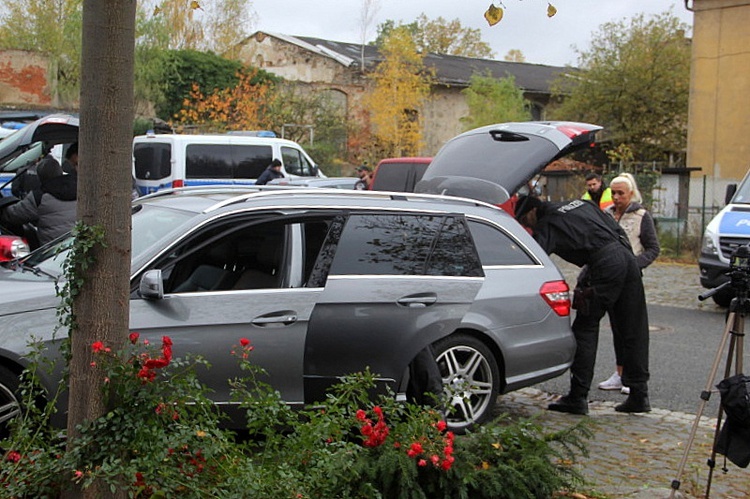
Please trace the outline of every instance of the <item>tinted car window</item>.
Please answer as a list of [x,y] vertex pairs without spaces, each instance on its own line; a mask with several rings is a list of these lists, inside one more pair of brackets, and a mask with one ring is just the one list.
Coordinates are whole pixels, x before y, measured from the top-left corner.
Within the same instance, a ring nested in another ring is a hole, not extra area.
[[383,163],[378,166],[373,182],[372,190],[404,192],[413,192],[416,184],[422,177],[428,165],[420,163]]
[[234,178],[258,178],[272,161],[272,150],[271,146],[250,145],[234,145],[232,148],[234,162],[236,166],[234,173]]
[[231,148],[226,145],[202,144],[191,144],[186,147],[186,178],[234,178],[234,163]]
[[469,226],[481,260],[483,265],[531,265],[535,263],[534,261],[515,240],[503,232],[488,224],[475,221],[470,221]]
[[156,180],[168,177],[171,173],[171,145],[167,143],[138,143],[134,145],[135,174],[137,179]]
[[313,176],[312,166],[300,151],[294,148],[281,146],[282,159],[286,172],[294,175],[305,176]]
[[429,258],[426,271],[427,275],[480,277],[484,275],[479,257],[472,241],[470,233],[465,224],[463,218],[453,217],[446,217],[441,226],[437,241]]
[[451,217],[422,215],[376,214],[370,215],[353,215],[345,222],[331,268],[331,275],[482,275],[477,256],[472,259],[469,251],[456,250],[456,244],[472,247],[471,240],[461,221]]

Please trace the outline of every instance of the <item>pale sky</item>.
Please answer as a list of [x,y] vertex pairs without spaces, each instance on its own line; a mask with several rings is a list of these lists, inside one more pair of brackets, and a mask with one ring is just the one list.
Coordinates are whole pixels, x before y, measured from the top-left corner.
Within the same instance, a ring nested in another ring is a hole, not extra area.
[[[490,45],[497,59],[501,59],[510,49],[520,49],[529,63],[563,66],[577,64],[576,47],[581,50],[588,49],[592,34],[607,22],[628,19],[640,13],[651,15],[671,11],[692,30],[693,14],[685,9],[684,0],[550,0],[559,12],[550,19],[546,16],[547,0],[512,0],[494,1],[495,6],[505,6],[505,15],[501,22],[490,28],[483,16],[490,2],[485,0],[372,0],[380,6],[368,31],[367,41],[375,40],[377,24],[389,19],[408,23],[413,21],[423,12],[431,19],[442,17],[449,21],[458,18],[463,26],[481,30],[482,39]],[[255,29],[291,35],[307,36],[345,42],[359,43],[362,37],[361,20],[363,0],[251,0],[256,16]]]

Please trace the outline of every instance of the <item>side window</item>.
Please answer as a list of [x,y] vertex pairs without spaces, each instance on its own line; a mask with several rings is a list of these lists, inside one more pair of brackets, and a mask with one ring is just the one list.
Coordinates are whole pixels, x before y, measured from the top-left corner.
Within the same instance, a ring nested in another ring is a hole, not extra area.
[[204,178],[229,179],[233,178],[233,172],[234,166],[230,147],[228,145],[206,144],[191,144],[186,146],[186,178]]
[[172,250],[156,267],[162,269],[165,293],[189,293],[196,292],[278,288],[287,286],[285,267],[289,223],[285,221],[277,221],[238,226],[235,219],[232,224],[223,225],[201,233]]
[[133,151],[135,166],[135,174],[136,178],[146,180],[158,180],[167,177],[171,174],[171,145],[167,143],[138,143],[134,145]]
[[427,275],[450,276],[459,276],[480,277],[484,276],[480,259],[473,242],[471,235],[463,217],[445,217],[441,227],[436,244],[429,258],[426,271]]
[[[351,215],[343,226],[331,267],[330,275],[424,275],[447,276],[483,276],[481,264],[475,250],[463,217],[432,215],[373,214],[369,215]],[[323,253],[330,250],[325,246]]]
[[234,178],[253,179],[258,178],[263,171],[269,166],[273,159],[272,146],[250,145],[232,145],[233,162],[236,166],[234,172]]
[[442,217],[436,216],[403,215],[398,214],[375,214],[371,215],[352,215],[344,226],[331,269],[331,275],[424,275],[428,258],[442,222]]
[[313,176],[312,167],[311,163],[307,159],[298,149],[286,146],[282,146],[281,149],[282,159],[285,171],[290,174],[301,176]]
[[536,263],[515,240],[505,233],[489,224],[476,221],[469,221],[469,226],[483,266],[497,265],[501,266],[516,265],[533,265]]

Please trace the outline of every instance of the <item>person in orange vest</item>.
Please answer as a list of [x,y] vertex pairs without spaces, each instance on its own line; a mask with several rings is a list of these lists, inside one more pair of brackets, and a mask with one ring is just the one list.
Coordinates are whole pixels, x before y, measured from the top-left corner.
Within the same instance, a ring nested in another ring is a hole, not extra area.
[[602,211],[614,204],[610,188],[605,186],[600,175],[594,172],[590,172],[585,176],[587,190],[582,197],[582,199],[590,201],[599,206]]

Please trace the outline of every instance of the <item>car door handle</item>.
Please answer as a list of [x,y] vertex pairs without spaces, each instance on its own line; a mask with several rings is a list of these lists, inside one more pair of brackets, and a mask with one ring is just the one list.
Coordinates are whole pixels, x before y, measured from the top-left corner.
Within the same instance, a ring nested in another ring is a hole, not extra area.
[[436,303],[438,299],[436,293],[422,293],[403,297],[397,300],[397,304],[409,307],[426,307]]
[[255,325],[261,326],[276,325],[289,325],[295,323],[299,317],[293,313],[286,312],[281,314],[270,315],[257,317],[250,322]]

